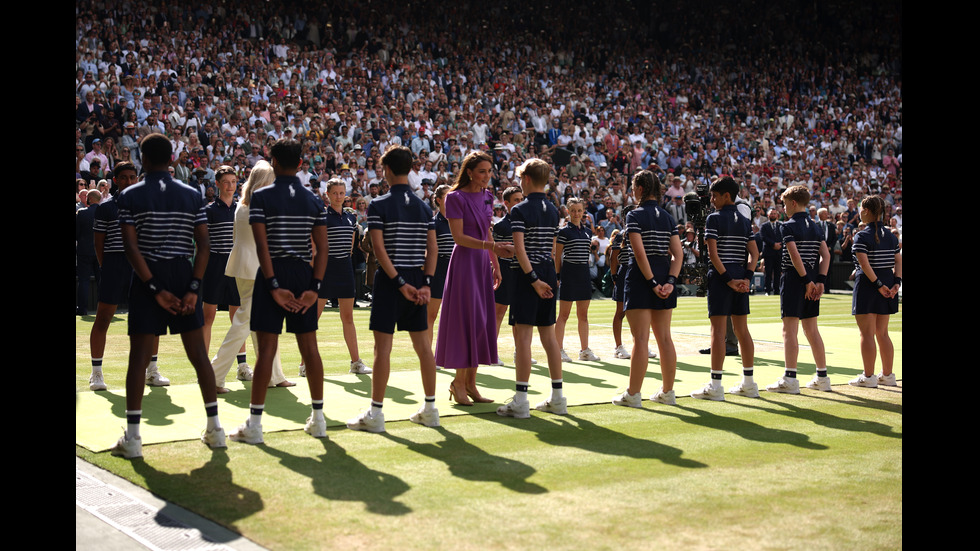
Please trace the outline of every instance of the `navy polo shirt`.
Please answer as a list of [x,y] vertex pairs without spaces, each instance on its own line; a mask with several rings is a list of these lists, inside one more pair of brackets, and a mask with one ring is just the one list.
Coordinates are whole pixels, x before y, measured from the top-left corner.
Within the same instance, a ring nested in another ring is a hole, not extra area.
[[368,230],[382,230],[385,250],[395,268],[413,268],[422,267],[425,262],[428,234],[429,229],[435,231],[435,224],[431,209],[412,192],[408,184],[399,184],[391,187],[389,193],[371,201],[368,208]]
[[794,242],[808,273],[812,273],[816,268],[819,257],[820,243],[824,241],[824,237],[815,222],[810,219],[806,212],[797,212],[790,219],[779,226],[783,247],[781,265],[783,271],[796,273],[786,244]]
[[138,248],[144,258],[155,261],[191,257],[194,252],[194,228],[207,222],[204,210],[204,201],[199,191],[171,177],[167,171],[147,173],[144,181],[130,186],[119,195],[119,223],[136,227]]
[[665,210],[660,207],[655,200],[644,201],[638,208],[632,210],[627,216],[627,234],[637,233],[641,236],[646,256],[656,256],[669,257],[670,253],[669,248],[670,238],[678,234],[674,218]]
[[309,190],[302,186],[296,176],[279,176],[272,185],[254,191],[250,204],[249,215],[250,224],[263,223],[266,227],[268,247],[271,259],[291,259],[300,260],[307,263],[312,261],[312,246],[311,233],[314,226],[322,226],[326,224],[324,207],[321,201]]
[[343,209],[338,213],[329,204],[326,208],[325,216],[328,235],[329,250],[328,257],[333,258],[350,258],[352,251],[353,237],[356,230],[356,216],[353,214]]
[[592,235],[591,231],[583,224],[577,227],[570,223],[558,232],[557,239],[557,243],[563,245],[562,258],[562,263],[581,265],[588,265]]
[[112,197],[103,203],[99,204],[95,212],[94,231],[105,234],[105,238],[103,252],[107,254],[110,253],[123,253],[124,251],[119,223],[119,213],[118,204],[116,198]]
[[[513,244],[511,219],[509,213],[493,226],[492,236],[495,242]],[[498,258],[501,268],[516,268],[518,264],[516,256],[509,258]]]
[[220,198],[205,207],[208,226],[211,253],[229,255],[233,245],[234,215],[238,204],[233,200],[230,205],[226,205]]
[[436,233],[438,248],[438,257],[450,258],[455,247],[455,242],[452,235],[448,220],[438,211],[435,216],[434,223]]
[[554,241],[558,230],[559,216],[558,209],[546,197],[543,192],[528,194],[524,201],[513,207],[510,214],[512,234],[520,233],[524,234],[524,241],[525,251],[530,262],[534,264],[550,261]]
[[709,215],[706,220],[705,231],[705,240],[716,240],[717,250],[722,263],[729,269],[729,265],[744,267],[746,262],[746,254],[748,242],[752,239],[751,222],[736,210],[736,206],[734,204],[725,206],[719,210]]

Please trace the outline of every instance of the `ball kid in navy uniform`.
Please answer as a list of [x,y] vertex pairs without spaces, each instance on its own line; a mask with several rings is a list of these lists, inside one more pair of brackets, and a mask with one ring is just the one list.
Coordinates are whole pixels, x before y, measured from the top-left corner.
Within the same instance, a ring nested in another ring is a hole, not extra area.
[[[855,317],[860,333],[860,343],[864,372],[848,383],[854,386],[874,388],[880,385],[897,386],[896,376],[893,372],[894,347],[888,332],[889,317],[898,312],[898,294],[901,285],[902,257],[897,237],[884,226],[883,217],[886,203],[878,196],[869,196],[861,201],[860,218],[867,226],[856,235],[853,249],[856,268],[856,283],[852,299],[852,313]],[[875,375],[874,370],[877,350],[880,350],[882,373]]]
[[831,387],[827,371],[825,349],[817,324],[819,313],[819,300],[824,291],[824,284],[831,260],[828,246],[816,223],[808,217],[807,211],[810,193],[804,185],[789,187],[782,195],[787,214],[791,218],[780,226],[782,242],[782,273],[780,290],[781,312],[783,324],[785,375],[767,387],[768,391],[792,394],[799,394],[799,383],[797,379],[797,362],[799,353],[798,332],[800,324],[810,345],[816,367],[816,375],[806,386],[812,389],[830,392]]
[[432,212],[430,208],[412,192],[407,178],[414,162],[411,150],[403,146],[390,146],[381,159],[386,182],[391,186],[389,193],[373,200],[368,207],[368,229],[379,269],[375,276],[370,324],[375,340],[375,352],[371,408],[346,422],[349,429],[380,433],[385,431],[382,407],[390,372],[390,357],[395,329],[408,331],[415,351],[419,358],[425,403],[409,418],[413,422],[432,427],[439,427],[439,413],[435,406],[436,367],[427,322],[427,307],[431,294],[431,282],[436,266],[438,249]]
[[[205,345],[209,350],[211,339],[211,330],[219,304],[227,304],[230,318],[234,319],[234,314],[240,305],[240,299],[234,278],[225,275],[225,269],[233,246],[234,214],[238,204],[233,198],[239,181],[234,167],[223,165],[214,173],[219,195],[213,202],[205,207],[211,250],[202,285],[204,308],[204,333]],[[240,380],[250,380],[251,374],[245,362],[245,349],[244,342],[238,357]]]
[[[708,274],[708,313],[711,326],[711,381],[702,388],[692,393],[693,398],[724,401],[722,377],[726,352],[725,340],[727,320],[731,316],[733,328],[741,347],[743,380],[729,391],[736,396],[759,397],[758,386],[753,380],[754,346],[748,327],[750,279],[759,255],[756,241],[752,239],[751,221],[736,209],[735,199],[738,195],[739,186],[729,175],[715,180],[710,187],[711,200],[717,210],[707,217],[705,231],[705,240],[711,264]],[[749,259],[748,266],[745,262],[747,252]]]
[[643,169],[633,177],[633,194],[638,206],[627,215],[627,232],[633,257],[625,275],[625,309],[634,341],[630,366],[629,386],[625,392],[612,400],[614,404],[641,408],[641,391],[649,361],[649,339],[652,328],[659,350],[662,379],[662,388],[649,398],[653,401],[669,405],[677,404],[673,387],[676,371],[676,353],[670,330],[672,312],[677,302],[675,283],[683,264],[683,253],[674,219],[668,212],[659,206],[663,191],[660,181],[652,172]]
[[276,177],[275,182],[254,192],[250,204],[249,217],[260,267],[256,276],[250,327],[257,334],[258,354],[253,375],[249,419],[230,435],[231,440],[253,444],[264,442],[261,421],[273,363],[284,321],[287,331],[295,334],[300,353],[306,367],[313,410],[306,424],[305,431],[316,438],[326,437],[326,424],[323,414],[323,370],[316,339],[317,317],[314,309],[327,262],[327,231],[323,204],[312,192],[304,187],[296,175],[301,162],[301,145],[292,139],[282,137],[271,148],[272,164]]
[[[113,196],[98,205],[95,212],[94,233],[95,253],[102,270],[99,284],[97,309],[90,336],[92,371],[89,382],[91,391],[107,390],[102,371],[104,353],[108,329],[119,304],[129,295],[133,273],[132,268],[125,255],[119,223],[118,196]],[[120,192],[137,181],[137,170],[132,163],[125,161],[117,164],[114,171],[114,180]],[[153,353],[146,374],[146,384],[153,386],[168,386],[170,381],[159,373],[156,363],[156,357],[160,339],[155,336]]]
[[557,235],[559,219],[558,209],[546,197],[544,192],[552,169],[546,162],[532,157],[515,170],[521,180],[526,199],[511,210],[511,227],[515,251],[520,267],[510,311],[509,322],[513,327],[516,353],[516,393],[512,400],[497,409],[498,415],[519,418],[530,418],[530,410],[527,394],[531,369],[530,347],[534,327],[538,328],[540,341],[546,352],[552,384],[551,398],[536,405],[536,409],[562,415],[567,414],[567,399],[563,396],[562,365],[560,349],[555,332],[557,279],[551,255]]
[[592,296],[592,285],[589,273],[589,258],[591,253],[592,231],[582,222],[585,211],[583,198],[572,198],[567,201],[569,216],[568,224],[558,232],[555,259],[556,272],[559,276],[559,312],[556,324],[556,330],[563,361],[573,361],[567,355],[563,347],[565,327],[574,303],[578,324],[578,332],[581,346],[578,359],[582,361],[600,361],[589,347],[588,311]]
[[[356,288],[352,255],[357,227],[355,214],[344,209],[343,205],[346,198],[346,184],[340,178],[332,178],[327,183],[327,196],[329,204],[326,208],[326,221],[328,236],[328,260],[323,285],[320,291],[317,306],[317,318],[321,316],[328,299],[337,299],[344,338],[350,357],[349,372],[355,374],[370,374],[373,370],[365,364],[360,356],[353,316]],[[305,376],[305,367],[301,366],[301,376]]]
[[[518,275],[519,265],[515,257],[508,258],[498,257],[501,275],[501,284],[494,290],[495,310],[498,336],[505,315],[513,299],[514,286]],[[514,206],[523,201],[524,196],[520,187],[512,186],[505,189],[502,196],[506,213],[504,217],[494,225],[492,235],[495,243],[513,244],[510,213]],[[498,360],[498,365],[503,365],[503,362]]]
[[[119,218],[124,248],[136,277],[131,288],[129,321],[130,353],[126,385],[127,430],[112,450],[112,454],[132,458],[141,456],[140,420],[146,367],[150,360],[156,337],[167,332],[180,335],[189,360],[194,367],[205,404],[207,426],[201,440],[211,448],[226,448],[224,432],[218,419],[214,374],[204,345],[201,285],[209,253],[209,245],[203,199],[199,191],[172,178],[167,171],[173,150],[169,139],[160,134],[151,134],[142,140],[141,149],[146,178],[143,182],[130,186],[119,195]],[[190,261],[196,243],[197,252],[192,266]]]

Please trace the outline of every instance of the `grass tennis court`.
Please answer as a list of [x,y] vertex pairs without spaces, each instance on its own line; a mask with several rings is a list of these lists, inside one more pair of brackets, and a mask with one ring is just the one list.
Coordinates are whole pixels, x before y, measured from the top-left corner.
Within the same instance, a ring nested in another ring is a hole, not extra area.
[[[330,428],[327,440],[312,439],[301,430],[310,403],[304,380],[295,376],[299,359],[292,336],[284,337],[282,351],[285,372],[299,387],[271,391],[267,413],[279,426],[271,431],[267,420],[266,445],[250,446],[229,442],[229,449],[213,453],[195,439],[205,420],[193,373],[176,336],[161,339],[160,364],[172,387],[148,390],[144,403],[144,460],[130,461],[112,457],[105,450],[121,434],[127,342],[125,315],[112,325],[104,363],[109,393],[88,392],[90,319],[76,319],[76,454],[272,549],[367,548],[505,548],[610,549],[630,545],[668,545],[672,548],[713,549],[735,545],[764,549],[893,549],[902,547],[902,389],[858,389],[845,384],[861,371],[857,329],[850,314],[850,295],[830,295],[822,300],[821,326],[835,392],[787,396],[762,392],[762,399],[730,398],[722,404],[683,397],[708,380],[708,358],[696,352],[709,341],[705,299],[682,298],[674,315],[674,336],[679,358],[676,408],[645,402],[642,410],[612,406],[608,400],[625,388],[629,360],[612,360],[611,301],[594,301],[590,311],[591,345],[603,362],[565,365],[566,395],[577,402],[566,417],[533,412],[530,420],[503,419],[487,408],[455,408],[446,399],[447,374],[440,374],[437,401],[444,427],[433,430],[393,419],[388,409],[413,411],[421,401],[421,383],[407,334],[395,337],[392,389],[386,404],[387,434],[377,435]],[[327,377],[325,415],[336,423],[367,406],[368,378],[346,375],[348,361],[336,311],[326,311],[321,321],[320,343]],[[750,325],[756,345],[756,379],[762,387],[780,375],[783,367],[777,297],[755,296]],[[513,394],[512,339],[500,338],[500,354],[508,367],[480,369],[484,394],[501,401]],[[219,397],[220,419],[229,432],[245,418],[249,396],[244,384],[229,380],[230,393]],[[898,379],[902,379],[902,312],[891,323]],[[363,355],[372,349],[366,308],[354,311]],[[805,348],[800,355],[800,380],[805,383],[813,374],[812,358]],[[645,397],[659,386],[659,368],[653,360],[643,390]],[[741,365],[732,357],[726,361],[725,388],[736,382]],[[229,324],[226,313],[218,313],[212,355]],[[545,368],[532,374],[532,391],[547,393]],[[569,322],[565,349],[578,350],[574,322]],[[535,343],[532,355],[543,360],[543,350]]]

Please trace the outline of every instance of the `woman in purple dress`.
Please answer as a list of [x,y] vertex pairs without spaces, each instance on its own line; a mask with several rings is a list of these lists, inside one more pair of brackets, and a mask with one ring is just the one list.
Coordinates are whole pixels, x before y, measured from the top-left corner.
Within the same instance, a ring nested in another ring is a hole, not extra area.
[[492,159],[487,153],[475,151],[466,156],[451,191],[445,198],[446,215],[456,246],[451,256],[443,295],[441,319],[436,347],[436,364],[447,369],[456,369],[456,376],[450,387],[451,398],[461,405],[472,405],[474,400],[478,402],[493,402],[488,398],[481,396],[476,386],[476,369],[479,364],[497,363],[497,336],[496,332],[494,290],[501,280],[497,257],[513,257],[513,245],[495,244],[490,235],[493,195],[488,189],[492,171]]

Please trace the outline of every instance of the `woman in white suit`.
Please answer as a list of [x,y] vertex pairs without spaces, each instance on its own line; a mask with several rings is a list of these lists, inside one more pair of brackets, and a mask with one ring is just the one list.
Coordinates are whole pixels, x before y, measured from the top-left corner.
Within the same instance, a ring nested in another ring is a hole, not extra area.
[[[256,164],[243,188],[242,195],[235,213],[234,226],[234,244],[227,263],[225,275],[236,278],[241,304],[232,320],[232,325],[212,362],[219,394],[228,392],[223,383],[228,373],[236,362],[236,356],[249,334],[251,306],[254,283],[259,266],[255,243],[249,222],[249,205],[253,192],[272,183],[275,177],[272,166],[266,161],[260,160]],[[286,379],[281,367],[278,349],[273,362],[273,372],[269,387],[290,387],[296,385]],[[253,346],[257,352],[258,347],[255,332],[251,333]]]

